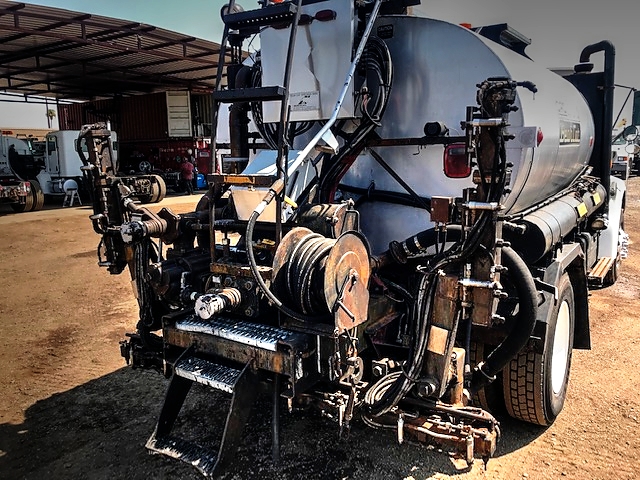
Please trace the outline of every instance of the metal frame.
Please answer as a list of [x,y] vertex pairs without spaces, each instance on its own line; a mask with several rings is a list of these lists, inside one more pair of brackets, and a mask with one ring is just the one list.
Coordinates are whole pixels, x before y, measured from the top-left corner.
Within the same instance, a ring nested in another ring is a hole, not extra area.
[[184,35],[145,24],[60,9],[0,0],[0,92],[45,96],[51,98],[84,100],[158,92],[173,88],[208,91],[213,90],[221,53],[219,44]]

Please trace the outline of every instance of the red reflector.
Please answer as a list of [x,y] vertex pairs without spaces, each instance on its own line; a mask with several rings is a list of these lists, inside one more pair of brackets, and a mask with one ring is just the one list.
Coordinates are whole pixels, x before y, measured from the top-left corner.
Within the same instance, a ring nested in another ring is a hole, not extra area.
[[444,152],[443,167],[445,175],[450,178],[463,178],[468,177],[471,173],[471,166],[468,162],[464,144],[453,144],[446,147]]
[[[337,16],[336,11],[327,9],[316,12],[316,14],[312,16],[308,14],[301,14],[299,18],[298,25],[301,26],[309,25],[315,20],[320,22],[324,22],[334,20]],[[282,29],[287,28],[289,24],[285,22],[272,25],[272,28],[277,29]]]
[[321,22],[330,21],[335,19],[337,15],[336,11],[330,10],[331,9],[326,9],[324,10],[318,11],[314,16],[315,19]]
[[537,145],[538,147],[541,143],[543,141],[544,137],[542,130],[539,128],[538,127],[537,136]]
[[24,182],[25,188],[28,189],[30,188],[30,182]]

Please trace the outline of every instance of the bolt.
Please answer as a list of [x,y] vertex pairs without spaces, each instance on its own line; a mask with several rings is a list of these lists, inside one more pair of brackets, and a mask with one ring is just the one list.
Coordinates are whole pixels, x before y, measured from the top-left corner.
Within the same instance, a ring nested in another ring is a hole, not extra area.
[[254,311],[251,307],[247,307],[244,312],[245,316],[249,316],[247,317],[253,316],[254,312]]
[[244,284],[245,291],[246,290],[252,290],[254,285],[253,286],[253,282],[249,281],[246,281]]
[[372,369],[372,374],[377,377],[380,377],[384,374],[383,369],[381,365],[374,365]]
[[436,391],[438,387],[436,381],[432,379],[430,379],[425,382],[419,384],[418,390],[418,394],[423,397],[427,397],[431,395]]
[[233,277],[229,276],[228,276],[224,278],[224,282],[223,283],[225,287],[229,287],[233,286],[234,282],[234,281]]

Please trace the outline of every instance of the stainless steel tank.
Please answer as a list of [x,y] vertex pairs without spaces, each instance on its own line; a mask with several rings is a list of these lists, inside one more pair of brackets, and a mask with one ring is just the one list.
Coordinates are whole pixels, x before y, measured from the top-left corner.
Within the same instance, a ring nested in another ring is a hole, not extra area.
[[[383,32],[393,58],[394,82],[389,103],[379,131],[382,138],[422,137],[425,122],[440,121],[449,127],[451,135],[464,135],[459,124],[465,120],[466,106],[476,106],[477,84],[490,77],[508,77],[514,80],[534,82],[538,90],[535,94],[525,89],[518,89],[517,110],[509,115],[509,132],[517,136],[516,140],[507,142],[507,158],[514,166],[509,188],[512,192],[503,199],[507,212],[516,213],[538,203],[568,186],[587,166],[591,153],[594,136],[594,124],[588,105],[580,93],[565,79],[528,59],[487,39],[464,27],[437,20],[417,17],[389,16],[378,20],[378,31]],[[377,147],[375,151],[419,194],[426,197],[437,195],[459,197],[464,189],[473,186],[471,178],[448,179],[443,172],[443,146],[400,147]],[[387,248],[389,241],[401,239],[431,226],[428,214],[416,208],[379,202],[364,203],[360,207],[363,229],[376,253]],[[343,180],[344,184],[356,187],[407,193],[366,151],[359,157]]]

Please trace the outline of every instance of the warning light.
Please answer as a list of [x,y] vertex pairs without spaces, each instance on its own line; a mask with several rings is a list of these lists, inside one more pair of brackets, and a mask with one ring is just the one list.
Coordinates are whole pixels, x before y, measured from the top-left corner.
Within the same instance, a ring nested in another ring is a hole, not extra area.
[[453,144],[447,146],[444,151],[443,168],[445,175],[450,178],[463,178],[468,177],[471,173],[471,167],[468,161],[464,144]]

